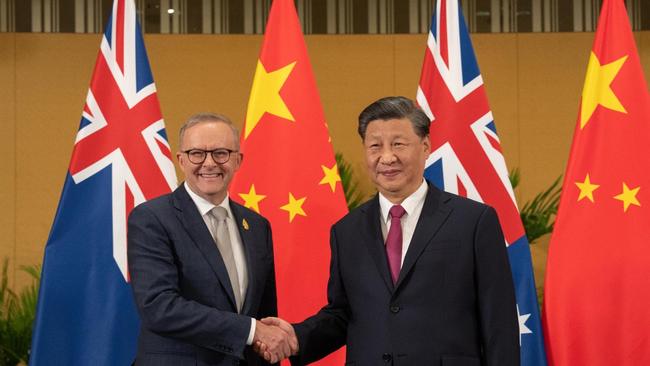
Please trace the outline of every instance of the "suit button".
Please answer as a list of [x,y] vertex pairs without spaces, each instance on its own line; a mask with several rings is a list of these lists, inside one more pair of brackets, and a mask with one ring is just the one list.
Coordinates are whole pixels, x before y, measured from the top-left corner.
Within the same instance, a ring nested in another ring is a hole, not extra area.
[[391,305],[390,307],[390,311],[393,313],[398,313],[400,311],[400,307],[397,305]]
[[385,352],[382,356],[383,361],[387,363],[391,361],[392,359],[392,358],[391,354],[386,353]]

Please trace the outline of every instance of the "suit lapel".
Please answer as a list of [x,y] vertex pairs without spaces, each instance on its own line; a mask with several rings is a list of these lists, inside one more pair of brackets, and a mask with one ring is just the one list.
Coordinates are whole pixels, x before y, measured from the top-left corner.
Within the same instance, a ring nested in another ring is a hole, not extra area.
[[370,254],[373,259],[378,270],[388,289],[392,292],[394,287],[390,273],[380,223],[380,209],[378,196],[375,196],[369,204],[362,209],[365,213],[366,218],[364,221],[362,230],[364,242],[367,247]]
[[225,290],[234,309],[236,309],[236,304],[234,294],[224,262],[218,249],[208,229],[195,204],[187,192],[183,183],[173,192],[174,204],[179,211],[179,217],[185,229],[216,275],[221,284]]
[[261,228],[249,226],[253,221],[248,212],[238,204],[230,200],[230,206],[244,249],[247,263],[248,285],[241,313],[251,315],[251,310],[258,301],[257,297],[261,295],[264,284],[265,277],[255,272],[262,268],[262,260],[260,255],[266,252],[265,242],[256,238]]
[[436,233],[445,222],[451,211],[445,204],[440,190],[429,184],[429,188],[424,202],[422,211],[419,218],[398,278],[395,288],[399,287],[405,278],[412,269],[418,258]]

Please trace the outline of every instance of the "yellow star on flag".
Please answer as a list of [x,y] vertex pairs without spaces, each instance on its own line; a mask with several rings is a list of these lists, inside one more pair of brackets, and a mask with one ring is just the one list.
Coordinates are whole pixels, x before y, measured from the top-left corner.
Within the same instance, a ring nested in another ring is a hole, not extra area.
[[296,215],[306,216],[306,214],[302,208],[303,203],[304,204],[305,199],[306,201],[306,196],[296,200],[292,193],[289,193],[289,202],[285,205],[279,208],[288,212],[290,216],[288,221],[292,222]]
[[341,181],[340,174],[339,176],[337,166],[336,163],[330,168],[325,167],[327,166],[321,165],[324,175],[324,176],[319,183],[320,185],[325,184],[329,184],[332,192],[335,192],[336,182]]
[[259,122],[265,112],[292,121],[296,121],[279,93],[281,89],[291,73],[296,63],[295,61],[283,67],[268,73],[260,60],[258,61],[247,110],[245,125],[245,140]]
[[633,189],[629,189],[629,187],[623,181],[623,192],[615,197],[614,198],[623,202],[624,206],[624,212],[626,212],[629,206],[632,205],[641,206],[639,202],[636,197],[637,194],[641,187],[637,187]]
[[259,202],[266,198],[266,195],[258,195],[253,184],[252,183],[250,188],[249,193],[240,193],[239,195],[244,201],[244,206],[248,208],[252,209],[258,213],[260,213]]
[[582,200],[583,198],[587,198],[593,203],[594,201],[593,192],[600,187],[600,185],[592,184],[590,180],[589,174],[587,174],[583,182],[575,182],[576,185],[580,190],[578,201]]
[[602,65],[592,50],[590,57],[582,95],[582,102],[580,116],[580,128],[583,129],[589,121],[595,110],[598,105],[618,112],[627,113],[625,109],[611,88],[611,84],[625,62],[628,56],[624,56],[608,64]]

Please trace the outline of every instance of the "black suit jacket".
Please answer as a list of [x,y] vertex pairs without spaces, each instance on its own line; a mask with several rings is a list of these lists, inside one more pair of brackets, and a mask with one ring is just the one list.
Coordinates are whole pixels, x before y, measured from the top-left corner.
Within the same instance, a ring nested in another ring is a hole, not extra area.
[[230,205],[246,254],[249,283],[241,314],[237,313],[233,292],[226,269],[218,249],[197,208],[183,185],[172,193],[144,203],[136,207],[128,218],[128,262],[134,296],[142,323],[138,342],[137,365],[230,365],[242,363],[250,365],[264,364],[246,344],[251,325],[251,317],[258,318],[277,315],[277,308],[271,228],[267,220],[251,210],[231,201]]
[[331,263],[328,287],[328,304],[316,315],[295,326],[301,353],[292,359],[293,364],[305,364],[319,359],[342,346],[347,344],[347,365],[367,366],[372,365],[512,366],[519,365],[519,334],[514,289],[504,240],[494,209],[480,203],[441,191],[430,184],[423,208],[396,284],[391,279],[380,224],[380,207],[378,196],[351,212],[331,228]]

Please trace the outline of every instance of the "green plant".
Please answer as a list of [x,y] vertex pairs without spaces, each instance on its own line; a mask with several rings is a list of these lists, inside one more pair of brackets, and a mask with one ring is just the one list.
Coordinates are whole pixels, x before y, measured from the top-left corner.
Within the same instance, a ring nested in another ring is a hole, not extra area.
[[[552,232],[555,221],[555,216],[558,209],[561,190],[561,174],[546,190],[537,194],[532,200],[525,203],[520,211],[521,218],[529,243],[532,244],[542,236]],[[518,168],[514,168],[509,175],[510,181],[514,190],[520,183],[520,173]]]
[[349,211],[357,207],[364,202],[365,196],[361,191],[357,182],[354,176],[351,164],[344,159],[341,153],[337,152],[335,155],[336,163],[337,161],[338,170],[347,204]]
[[8,287],[8,265],[9,261],[5,259],[2,270],[2,277],[0,281],[0,365],[9,365],[14,366],[21,362],[27,364],[29,359],[29,352],[31,344],[32,326],[35,317],[38,292],[38,282],[40,275],[40,266],[21,266],[20,269],[32,277],[32,283],[23,289],[17,294]]

